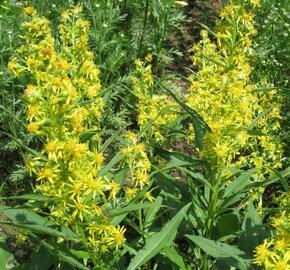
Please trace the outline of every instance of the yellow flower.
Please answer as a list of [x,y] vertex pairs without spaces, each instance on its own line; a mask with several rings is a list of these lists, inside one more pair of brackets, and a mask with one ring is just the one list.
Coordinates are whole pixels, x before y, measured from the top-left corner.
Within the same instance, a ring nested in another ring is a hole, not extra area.
[[116,200],[116,196],[118,193],[120,189],[120,185],[118,183],[114,182],[113,181],[110,185],[110,193],[109,198],[115,200]]
[[37,123],[35,122],[30,122],[27,126],[27,130],[31,133],[36,134],[36,135],[40,133],[39,127]]
[[86,214],[89,215],[91,214],[90,209],[90,207],[84,202],[83,202],[81,198],[77,197],[76,199],[73,199],[72,203],[67,205],[69,206],[73,209],[72,216],[73,218],[77,218],[81,221],[83,221]]
[[255,252],[255,256],[254,260],[255,264],[262,266],[268,262],[269,258],[271,255],[271,251],[269,249],[271,245],[271,242],[264,241],[264,243],[256,247]]
[[90,177],[88,177],[86,181],[86,183],[88,187],[84,194],[87,195],[92,194],[93,198],[95,198],[97,194],[98,194],[102,193],[105,187],[105,184],[102,178],[95,179]]
[[119,248],[125,240],[123,227],[115,227],[111,225],[108,218],[105,214],[105,206],[116,200],[121,188],[117,183],[110,183],[105,176],[99,176],[100,167],[104,161],[104,155],[95,151],[103,144],[101,136],[97,133],[93,139],[93,145],[88,141],[80,142],[80,131],[84,130],[88,131],[99,130],[99,119],[103,111],[103,100],[101,95],[100,72],[93,61],[95,55],[88,48],[88,34],[89,22],[82,19],[80,5],[63,13],[59,29],[62,47],[55,50],[55,41],[47,19],[41,17],[30,7],[24,9],[27,21],[22,24],[22,34],[23,44],[17,51],[17,57],[11,59],[8,65],[9,70],[17,77],[26,70],[29,80],[34,84],[28,84],[24,93],[27,105],[28,131],[37,135],[43,134],[44,146],[39,155],[27,158],[25,162],[30,174],[35,173],[37,180],[35,188],[35,192],[59,198],[59,200],[47,204],[54,222],[68,226],[78,234],[82,230],[91,250],[95,252],[98,245],[104,253],[113,248]]
[[146,61],[148,62],[152,62],[153,58],[152,54],[147,54],[145,58]]
[[[271,111],[275,111],[278,117],[281,105],[276,100],[274,92],[270,92],[266,102],[260,93],[254,93],[253,89],[258,88],[260,84],[251,84],[251,65],[250,67],[252,37],[254,32],[253,15],[248,9],[248,5],[241,2],[230,1],[223,9],[221,13],[221,19],[217,21],[216,30],[217,45],[211,41],[207,31],[201,30],[202,41],[195,45],[195,53],[192,60],[200,69],[190,76],[191,85],[190,92],[186,97],[188,106],[195,110],[200,114],[211,129],[206,133],[201,154],[220,170],[222,175],[226,175],[234,167],[254,166],[258,168],[258,173],[261,178],[271,172],[268,168],[279,168],[282,155],[281,144],[275,137],[279,128],[279,118],[269,114],[259,120],[255,127],[266,135],[260,138],[245,131],[251,124],[257,116],[271,107]],[[194,131],[191,127],[189,138],[194,138]],[[235,32],[238,26],[239,31]]]
[[274,263],[276,264],[274,264],[272,269],[275,270],[273,269],[278,270],[290,270],[290,260],[288,259],[284,260],[286,259],[279,259],[279,260]]
[[55,176],[55,173],[53,169],[49,167],[44,167],[38,174],[37,180],[46,179],[51,182],[53,181],[53,177]]
[[288,249],[286,248],[290,248],[290,246],[287,246],[287,244],[285,240],[286,239],[281,238],[283,239],[277,239],[275,242],[275,249],[279,250],[283,250],[281,251]]
[[33,7],[27,7],[23,9],[24,13],[29,16],[33,14],[35,11]]
[[146,192],[144,195],[144,198],[150,201],[151,202],[153,202],[155,199],[151,194],[150,192]]
[[127,202],[131,200],[137,195],[138,191],[138,189],[136,188],[126,188],[125,191],[125,199]]
[[36,86],[32,85],[27,85],[27,86],[24,93],[26,97],[27,95],[28,97],[31,96],[35,95],[37,93],[37,89]]
[[143,188],[147,183],[148,185],[149,179],[149,177],[146,172],[138,170],[135,174],[136,180],[136,186],[141,187],[139,188]]
[[25,72],[25,67],[24,67],[21,65],[19,63],[17,59],[17,58],[14,57],[13,59],[8,62],[8,66],[7,66],[9,70],[15,77],[19,77],[23,72],[24,70]]
[[259,7],[260,7],[260,4],[261,6],[260,0],[249,0],[251,4],[252,4],[254,8]]
[[142,67],[143,64],[141,60],[140,59],[136,59],[135,62],[135,66],[136,64],[137,69]]
[[103,153],[96,153],[95,156],[95,162],[97,166],[99,166],[103,164],[104,158]]
[[118,227],[113,227],[112,235],[114,240],[114,245],[115,243],[116,250],[120,248],[123,243],[124,243],[126,239],[125,240],[124,234],[126,230],[126,229],[123,225],[122,227],[120,226],[116,226]]
[[39,107],[35,105],[32,105],[28,106],[28,108],[27,112],[28,116],[27,119],[30,120],[30,121],[35,119],[39,111]]
[[272,226],[276,228],[280,227],[284,222],[284,218],[282,214],[281,216],[273,218],[272,221]]

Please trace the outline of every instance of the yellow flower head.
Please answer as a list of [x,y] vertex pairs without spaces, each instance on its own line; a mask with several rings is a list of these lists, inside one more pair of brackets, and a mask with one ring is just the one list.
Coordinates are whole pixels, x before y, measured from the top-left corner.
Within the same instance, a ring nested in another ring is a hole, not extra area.
[[27,130],[31,133],[35,134],[36,135],[40,133],[39,126],[36,122],[30,122],[27,126]]
[[29,7],[24,8],[23,11],[26,15],[31,16],[34,12],[35,14],[35,12],[34,8],[29,6]]

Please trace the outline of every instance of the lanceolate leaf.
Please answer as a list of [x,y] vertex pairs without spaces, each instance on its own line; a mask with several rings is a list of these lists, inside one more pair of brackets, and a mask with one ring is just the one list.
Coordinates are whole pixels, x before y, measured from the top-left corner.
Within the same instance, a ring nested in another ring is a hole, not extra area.
[[233,266],[236,267],[241,270],[248,270],[250,265],[250,261],[246,254],[244,252],[237,248],[233,246],[223,243],[216,241],[211,240],[200,236],[188,235],[185,236],[198,246],[207,254],[215,258],[223,261],[229,265],[229,266]]
[[167,247],[162,250],[162,254],[165,256],[176,265],[178,266],[178,269],[183,270],[188,270],[190,269],[188,265],[187,266],[182,255],[179,254],[175,248],[171,247]]
[[42,239],[38,239],[35,235],[31,234],[30,236],[36,240],[38,240],[38,243],[45,248],[50,252],[58,257],[61,261],[66,262],[71,265],[77,267],[77,269],[85,270],[89,270],[89,268],[88,268],[84,265],[77,259],[74,256],[69,250],[68,248],[60,244],[43,240]]
[[130,204],[127,206],[123,207],[119,207],[110,211],[109,212],[109,216],[112,217],[118,216],[134,211],[147,208],[153,208],[159,204],[159,202],[157,201],[152,203],[150,202],[138,203],[134,204]]
[[160,84],[171,96],[189,115],[192,121],[193,127],[194,127],[195,137],[195,143],[198,148],[202,148],[203,140],[204,137],[206,132],[211,130],[210,128],[201,116],[194,110],[188,106],[187,106],[185,102],[173,92],[162,84]]
[[43,201],[53,201],[58,199],[60,198],[45,196],[46,195],[32,194],[26,194],[24,195],[14,196],[4,197],[0,197],[1,200],[26,200]]
[[25,209],[12,208],[0,206],[0,211],[12,221],[10,222],[0,222],[3,223],[14,225],[37,233],[50,235],[62,237],[67,240],[70,240],[76,242],[80,242],[78,235],[76,234],[68,228],[60,226],[45,218],[37,214]]
[[175,238],[178,228],[185,215],[191,204],[191,202],[185,206],[174,216],[172,220],[167,223],[161,231],[152,234],[147,240],[145,245],[142,249],[138,251],[137,255],[132,259],[129,266],[127,270],[132,270],[136,269],[141,266],[152,258],[160,252],[164,248],[170,246]]

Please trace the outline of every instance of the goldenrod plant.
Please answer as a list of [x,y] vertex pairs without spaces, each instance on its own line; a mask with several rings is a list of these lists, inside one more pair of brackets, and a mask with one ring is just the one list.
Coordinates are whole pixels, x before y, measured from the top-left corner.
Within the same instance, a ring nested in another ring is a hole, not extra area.
[[133,92],[137,99],[137,120],[140,130],[146,130],[144,135],[146,140],[151,143],[164,144],[168,138],[169,130],[176,124],[178,112],[178,108],[175,101],[169,98],[169,96],[165,94],[155,93],[155,84],[152,71],[152,55],[148,54],[145,58],[145,62],[138,59],[135,61],[136,69],[135,74],[131,77]]
[[[188,105],[199,113],[205,120],[212,130],[205,135],[203,149],[199,149],[201,154],[220,170],[223,175],[230,173],[231,169],[238,168],[257,167],[259,176],[270,172],[273,168],[277,169],[281,168],[282,149],[281,143],[277,137],[279,131],[281,118],[280,111],[281,106],[275,90],[271,89],[271,85],[264,82],[257,84],[251,83],[251,70],[250,61],[253,54],[252,39],[255,33],[253,12],[247,9],[247,3],[239,3],[239,1],[230,1],[221,12],[221,18],[218,22],[216,31],[211,37],[217,41],[211,41],[207,30],[201,30],[202,41],[193,46],[193,64],[198,66],[198,71],[190,77],[191,83],[190,92],[187,97]],[[249,1],[254,7],[258,5],[258,1]],[[265,88],[270,91],[260,91]]]
[[119,249],[125,241],[124,233],[126,228],[119,226],[113,226],[105,213],[107,205],[115,202],[120,189],[118,184],[112,179],[98,175],[105,159],[103,153],[99,149],[102,142],[97,132],[90,141],[90,145],[84,138],[85,132],[96,131],[100,128],[99,122],[103,109],[99,71],[93,61],[93,54],[88,48],[88,35],[89,23],[81,17],[81,6],[77,6],[63,13],[59,29],[61,36],[61,44],[56,44],[47,19],[43,17],[39,17],[33,7],[25,7],[24,12],[27,16],[27,20],[23,25],[23,45],[17,50],[18,56],[12,59],[8,65],[9,70],[16,76],[26,73],[30,76],[30,81],[25,90],[25,100],[27,104],[27,128],[29,132],[42,137],[44,142],[43,150],[35,156],[28,156],[25,161],[28,170],[36,176],[35,190],[39,193],[56,199],[54,203],[48,205],[51,219],[70,228],[79,235],[84,247],[88,248],[93,262],[97,267],[101,255],[113,249]]
[[[125,201],[129,201],[136,197],[137,193],[150,183],[150,179],[151,163],[149,159],[145,150],[145,145],[139,142],[136,134],[132,132],[128,132],[126,135],[126,146],[121,150],[124,155],[125,166],[128,166],[129,170],[129,174],[130,184],[125,190]],[[145,193],[146,197],[151,201],[155,199],[149,193]]]

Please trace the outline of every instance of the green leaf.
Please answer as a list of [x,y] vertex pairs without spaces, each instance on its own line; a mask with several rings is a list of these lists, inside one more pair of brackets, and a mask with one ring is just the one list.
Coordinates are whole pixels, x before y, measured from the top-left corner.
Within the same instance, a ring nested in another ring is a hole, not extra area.
[[257,213],[252,201],[249,201],[248,206],[247,213],[246,213],[242,227],[243,230],[240,235],[240,245],[242,250],[246,252],[249,256],[253,256],[253,251],[255,247],[262,243],[264,239],[268,237],[267,229],[265,225],[262,224],[262,221],[260,217]]
[[90,259],[90,254],[86,251],[81,250],[77,250],[71,249],[70,252],[77,257],[83,259],[87,260]]
[[226,198],[228,198],[239,193],[244,192],[244,187],[249,186],[247,185],[252,184],[252,181],[250,179],[254,172],[257,170],[253,169],[241,173],[241,175],[231,182],[230,183],[225,189],[223,197]]
[[43,240],[32,234],[31,233],[31,237],[33,237],[40,245],[44,247],[48,250],[53,254],[57,256],[60,260],[69,264],[73,266],[77,267],[77,269],[85,270],[89,270],[89,268],[88,268],[78,261],[70,251],[68,248],[60,244]]
[[50,254],[44,247],[40,247],[37,251],[33,252],[30,257],[30,261],[26,263],[22,263],[16,270],[49,270],[57,261],[57,259]]
[[281,183],[281,184],[286,192],[290,191],[289,190],[289,186],[287,180],[286,181],[285,177],[282,176],[280,172],[273,168],[270,169],[276,174],[274,175],[278,176]]
[[247,129],[247,130],[251,130],[256,126],[260,119],[267,115],[270,111],[271,113],[271,110],[273,109],[269,108],[267,110],[259,114],[250,124]]
[[232,213],[228,213],[230,214],[225,214],[221,216],[217,223],[217,229],[219,238],[232,234],[233,234],[239,230],[240,228],[240,224],[237,215],[236,215]]
[[76,242],[80,242],[78,235],[76,234],[68,228],[60,226],[45,218],[35,213],[25,209],[12,208],[0,206],[0,211],[12,221],[10,222],[1,221],[1,223],[9,224],[39,233],[44,234],[55,236],[63,237],[64,239]]
[[10,252],[6,243],[5,240],[0,238],[0,269],[6,270],[13,269],[15,265],[15,260],[13,254]]
[[84,143],[89,140],[96,134],[100,131],[98,130],[94,130],[92,131],[86,131],[82,133],[79,135],[79,139],[80,143]]
[[259,182],[256,182],[250,185],[247,189],[248,190],[252,190],[250,189],[261,187],[265,187],[271,184],[275,183],[279,181],[281,181],[281,176],[284,179],[288,179],[290,176],[290,166],[288,167],[282,171],[279,171],[278,176],[276,172],[274,175],[270,176],[267,180]]
[[155,217],[157,213],[161,207],[162,203],[162,198],[163,197],[159,196],[155,199],[155,206],[153,207],[148,208],[148,209],[145,214],[145,222],[144,224],[146,229],[144,230],[147,231],[148,231],[150,227],[154,221]]
[[142,203],[130,204],[124,207],[118,207],[114,209],[108,211],[109,216],[112,217],[113,217],[125,214],[134,211],[147,208],[154,208],[160,202],[156,201],[153,201],[155,202],[146,202]]
[[170,246],[175,238],[178,228],[181,222],[186,215],[187,211],[191,205],[191,202],[182,208],[161,230],[161,231],[151,234],[147,240],[146,238],[146,244],[142,249],[138,251],[137,255],[132,259],[129,265],[127,270],[132,270],[136,269],[141,266],[148,261],[153,257],[159,253],[163,248]]
[[33,149],[28,147],[29,146],[24,145],[22,141],[14,136],[6,132],[0,130],[0,134],[2,133],[4,135],[8,137],[17,143],[17,144],[28,152],[35,156],[39,155],[39,153]]
[[110,162],[105,165],[101,170],[99,173],[99,176],[103,176],[108,172],[117,164],[121,161],[123,160],[124,156],[124,154],[120,152],[118,152],[110,161]]
[[176,265],[178,266],[178,269],[183,270],[188,270],[191,268],[187,265],[186,265],[185,261],[182,255],[180,255],[174,247],[167,247],[163,249],[162,248],[161,254],[168,258],[168,259]]
[[279,180],[281,181],[281,177],[286,179],[289,178],[290,174],[290,166],[284,170],[279,172],[277,176],[277,172],[274,176],[270,177],[268,181],[267,180],[267,184],[270,184],[275,182]]
[[178,152],[173,151],[169,151],[156,147],[154,149],[156,153],[157,154],[161,157],[168,161],[172,163],[178,167],[178,163],[179,164],[183,166],[185,165],[190,166],[188,165],[195,166],[206,166],[208,165],[207,161],[188,155]]
[[45,196],[46,195],[32,194],[24,194],[26,195],[14,196],[4,197],[0,197],[0,200],[28,200],[41,201],[45,201],[45,202],[49,201],[53,201],[58,199],[60,198]]
[[207,132],[212,130],[210,128],[201,116],[194,110],[190,107],[180,98],[173,92],[162,84],[160,84],[171,96],[190,116],[194,128],[195,136],[195,143],[197,147],[201,149],[203,144],[203,139],[206,133]]
[[207,254],[215,258],[226,262],[229,266],[233,266],[238,268],[241,270],[248,270],[250,265],[250,262],[249,257],[247,257],[246,253],[235,247],[227,244],[216,241],[211,240],[200,236],[186,235],[186,237],[196,244],[198,246]]
[[111,222],[112,225],[116,225],[120,224],[127,215],[129,213],[132,211],[134,211],[145,208],[150,207],[151,207],[155,204],[153,203],[139,203],[140,200],[143,199],[145,193],[150,189],[151,185],[152,184],[149,184],[140,191],[135,198],[132,199],[126,206],[120,207],[114,209],[108,210],[109,214],[112,217]]

